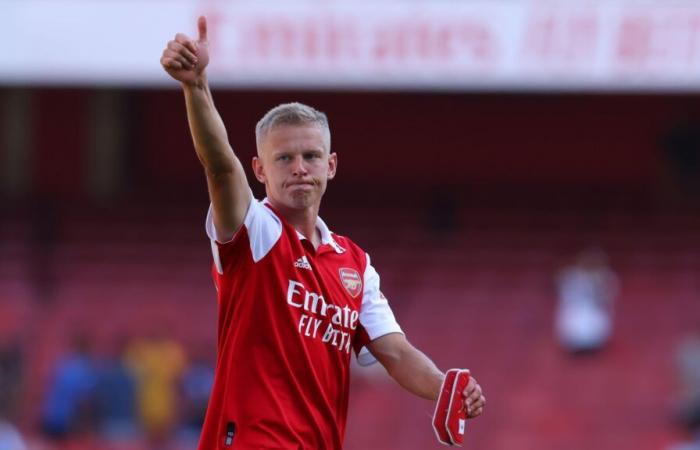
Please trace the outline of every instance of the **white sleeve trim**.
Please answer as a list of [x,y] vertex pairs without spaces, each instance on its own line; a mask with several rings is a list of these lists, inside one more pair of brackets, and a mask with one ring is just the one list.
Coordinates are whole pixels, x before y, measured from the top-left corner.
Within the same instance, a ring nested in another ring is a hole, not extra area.
[[[283,227],[279,218],[268,208],[252,197],[242,226],[246,227],[253,259],[256,263],[266,256],[278,241],[282,233]],[[223,268],[218,248],[216,243],[225,244],[232,241],[240,231],[239,228],[230,239],[220,239],[216,231],[213,221],[213,210],[211,204],[207,214],[205,227],[207,234],[211,241],[213,256],[218,272],[223,275]]]
[[[380,291],[380,277],[370,262],[370,257],[366,253],[367,263],[364,275],[364,289],[362,302],[359,319],[361,324],[366,331],[371,341],[388,334],[393,333],[404,333],[397,322],[387,300]],[[366,348],[362,348],[357,357],[358,363],[363,366],[372,364],[377,361]]]
[[[213,221],[213,205],[210,203],[205,222],[205,227],[207,235],[212,242],[212,243],[217,242],[221,244],[225,244],[231,242],[234,238],[240,229],[240,227],[229,236],[225,237],[219,236]],[[255,201],[255,200],[251,195],[251,199],[246,212],[246,218],[250,212],[252,205]]]
[[362,347],[357,357],[357,361],[360,366],[364,367],[369,366],[377,362],[376,358],[372,354],[366,347]]

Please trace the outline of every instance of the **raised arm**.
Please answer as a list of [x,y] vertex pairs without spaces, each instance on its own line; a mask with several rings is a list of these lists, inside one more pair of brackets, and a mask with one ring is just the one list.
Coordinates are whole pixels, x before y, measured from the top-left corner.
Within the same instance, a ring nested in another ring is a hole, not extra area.
[[205,170],[209,193],[213,209],[213,218],[218,237],[222,240],[228,240],[242,224],[252,196],[243,168],[228,141],[227,131],[221,118],[215,107],[207,79],[206,68],[209,62],[209,54],[206,19],[202,16],[198,20],[198,40],[193,40],[180,32],[168,44],[161,58],[161,63],[165,71],[173,78],[181,83],[185,97],[188,121],[197,155]]

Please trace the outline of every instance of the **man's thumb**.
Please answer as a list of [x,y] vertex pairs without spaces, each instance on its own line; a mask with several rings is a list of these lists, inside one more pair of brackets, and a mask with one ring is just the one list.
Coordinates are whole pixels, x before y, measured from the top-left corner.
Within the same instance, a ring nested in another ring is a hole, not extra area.
[[198,32],[199,36],[198,40],[202,41],[206,41],[207,39],[207,24],[205,16],[200,16],[198,19]]

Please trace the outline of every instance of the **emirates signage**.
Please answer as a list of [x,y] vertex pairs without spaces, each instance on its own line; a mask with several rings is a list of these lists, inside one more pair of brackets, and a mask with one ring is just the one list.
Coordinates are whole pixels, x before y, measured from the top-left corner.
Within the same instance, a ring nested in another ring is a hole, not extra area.
[[0,32],[11,46],[0,67],[1,84],[49,84],[173,85],[157,64],[163,47],[178,32],[195,35],[197,15],[207,15],[212,55],[210,74],[214,84],[233,87],[268,87],[481,90],[625,90],[700,91],[700,2],[696,0],[591,0],[587,1],[475,0],[464,2],[413,0],[294,0],[278,1],[152,0],[50,0],[0,0],[0,8],[8,24]]

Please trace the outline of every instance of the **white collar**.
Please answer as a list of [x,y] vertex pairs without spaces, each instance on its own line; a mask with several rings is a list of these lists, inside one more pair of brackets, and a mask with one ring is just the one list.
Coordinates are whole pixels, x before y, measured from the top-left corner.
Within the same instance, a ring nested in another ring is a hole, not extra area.
[[[321,237],[321,243],[324,245],[330,245],[338,254],[345,252],[345,249],[338,244],[334,239],[330,230],[324,221],[317,215],[315,227],[320,233]],[[304,235],[297,230],[295,230],[299,239],[307,239]],[[267,197],[263,199],[263,204],[271,204]]]

